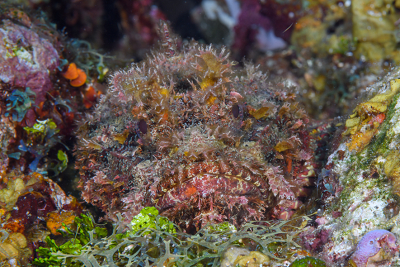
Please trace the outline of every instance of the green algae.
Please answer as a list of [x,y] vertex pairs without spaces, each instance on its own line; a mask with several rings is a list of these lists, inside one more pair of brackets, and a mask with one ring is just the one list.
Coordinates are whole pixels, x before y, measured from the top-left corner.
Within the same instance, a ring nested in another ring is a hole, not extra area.
[[90,241],[94,238],[102,238],[107,236],[107,231],[105,228],[97,226],[94,222],[92,217],[83,214],[79,217],[75,217],[74,222],[73,229],[63,224],[64,228],[62,230],[58,230],[63,236],[69,238],[69,240],[58,246],[54,239],[51,239],[48,235],[46,238],[47,247],[41,247],[36,250],[38,257],[34,259],[33,264],[37,266],[82,266],[79,262],[75,261],[73,256],[65,260],[64,260],[56,255],[58,253],[74,255],[81,255]]
[[[329,210],[341,210],[342,212],[346,212],[351,203],[354,198],[352,193],[356,191],[355,188],[364,188],[368,189],[381,188],[388,182],[387,176],[380,173],[379,176],[365,184],[367,178],[360,180],[357,178],[364,175],[368,176],[371,171],[371,165],[378,156],[386,157],[390,152],[389,144],[393,140],[388,135],[391,128],[391,121],[396,111],[395,107],[400,96],[400,94],[396,94],[392,99],[386,114],[386,118],[380,127],[379,131],[368,146],[358,153],[350,155],[344,164],[350,166],[349,170],[342,176],[347,178],[345,179],[341,178],[344,189],[339,196],[340,201],[329,208]],[[381,191],[376,197],[386,200],[394,195],[390,192]]]
[[[176,233],[176,231],[175,227],[172,222],[171,222],[165,217],[159,216],[159,211],[154,207],[146,207],[142,209],[138,215],[134,216],[130,224],[131,229],[132,233],[135,233],[143,229],[148,228],[156,229],[157,225],[161,228],[160,229],[169,233]],[[142,233],[146,235],[146,231]]]
[[316,258],[307,256],[307,257],[300,259],[295,260],[290,266],[291,267],[326,267],[326,265],[323,261]]
[[261,252],[271,258],[278,260],[286,260],[288,257],[278,258],[274,252],[278,248],[283,256],[285,251],[290,251],[294,248],[300,248],[294,239],[303,229],[292,225],[298,224],[298,219],[309,220],[306,216],[288,221],[268,222],[249,222],[237,230],[225,223],[217,225],[206,226],[194,235],[190,235],[181,231],[176,225],[171,232],[171,222],[162,222],[162,218],[154,208],[147,208],[138,216],[134,220],[135,228],[127,231],[122,225],[122,218],[118,215],[119,221],[114,226],[111,234],[106,235],[105,227],[97,227],[92,218],[85,216],[75,220],[76,232],[67,227],[64,233],[70,239],[65,243],[59,246],[53,239],[47,238],[48,248],[38,248],[39,258],[34,261],[39,266],[83,266],[87,267],[98,266],[154,266],[161,267],[166,265],[179,267],[194,266],[220,266],[222,254],[232,245],[244,247],[251,243]]
[[374,138],[370,145],[365,148],[366,154],[371,156],[365,158],[366,160],[362,163],[364,167],[368,167],[374,155],[381,155],[386,156],[390,151],[389,144],[392,138],[388,137],[388,132],[391,127],[391,121],[396,111],[395,107],[400,96],[400,94],[398,94],[393,97],[388,109],[385,120],[380,127],[378,134]]

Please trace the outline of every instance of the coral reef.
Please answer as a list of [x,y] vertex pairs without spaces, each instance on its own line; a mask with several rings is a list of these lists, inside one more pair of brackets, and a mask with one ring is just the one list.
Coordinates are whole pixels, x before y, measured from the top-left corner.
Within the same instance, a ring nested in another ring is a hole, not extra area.
[[398,63],[398,36],[397,21],[400,17],[394,2],[388,3],[372,4],[368,1],[359,1],[355,3],[327,0],[329,1],[307,1],[302,9],[293,12],[297,18],[296,22],[291,26],[290,47],[281,51],[270,51],[265,54],[256,53],[254,58],[255,64],[260,64],[262,70],[270,73],[271,78],[289,80],[299,87],[298,101],[303,103],[309,115],[320,120],[332,119],[337,116],[343,116],[352,110],[357,103],[355,99],[361,96],[364,88],[371,85],[381,76],[390,71],[390,67]]
[[[2,145],[3,160],[1,168],[7,169],[28,167],[32,171],[36,171],[38,164],[54,145],[61,140],[60,130],[66,135],[65,128],[71,124],[74,114],[70,107],[60,98],[61,92],[53,80],[60,65],[60,43],[58,39],[58,33],[53,33],[51,28],[44,24],[39,26],[38,21],[30,19],[26,14],[21,11],[1,5],[0,44],[0,112],[2,117],[1,132],[2,137],[5,141]],[[42,132],[29,130],[37,127],[42,128]]]
[[[292,1],[188,0],[188,4],[176,10],[174,25],[197,4],[201,3],[198,24],[213,38],[232,46],[233,58],[241,62],[231,61],[225,47],[208,46],[174,36],[166,24],[156,25],[165,16],[155,4],[165,8],[169,4],[162,0],[75,1],[19,0],[19,2],[68,15],[59,18],[59,27],[68,24],[71,35],[83,37],[87,40],[68,40],[39,13],[34,16],[0,3],[0,265],[26,265],[39,254],[34,264],[45,266],[149,265],[160,266],[261,266],[379,266],[400,265],[397,237],[400,233],[400,157],[399,146],[400,68],[391,68],[391,64],[399,62],[399,1],[372,2],[368,0],[343,1],[329,0]],[[113,57],[103,55],[92,47],[119,48],[117,54],[127,58],[142,59],[145,51],[159,39],[163,40],[144,60],[107,77],[110,67],[106,61]],[[99,208],[97,215],[114,222],[114,228],[96,225],[90,216],[80,215],[83,207],[72,197],[68,197],[56,183],[60,181],[74,191],[78,177],[83,200]],[[305,213],[312,215],[301,223],[286,220]],[[256,67],[242,59],[243,54],[262,66]],[[345,121],[334,117],[352,111]],[[214,22],[225,34],[209,29]],[[301,108],[298,100],[305,101],[308,114]],[[322,120],[310,122],[309,115]],[[271,71],[268,79],[263,70]],[[106,22],[101,18],[107,10]],[[69,150],[75,145],[74,156]],[[183,25],[190,29],[194,24]],[[78,171],[73,174],[73,164]]]
[[170,37],[167,25],[161,25],[161,32],[164,36],[164,50],[156,51],[143,62],[133,65],[129,70],[116,72],[111,81],[111,90],[102,98],[93,115],[88,117],[79,127],[79,143],[76,149],[77,165],[81,176],[80,186],[84,200],[101,208],[113,220],[117,212],[123,212],[125,218],[129,220],[145,206],[156,206],[161,214],[185,228],[199,227],[210,222],[216,223],[227,220],[237,225],[249,220],[272,218],[287,219],[302,205],[302,198],[307,196],[308,189],[313,183],[315,161],[313,155],[315,143],[308,131],[307,126],[309,121],[305,113],[295,101],[295,95],[286,90],[283,84],[272,85],[266,80],[266,76],[249,63],[244,70],[235,70],[225,50],[218,52],[210,46],[205,47],[193,42],[181,48],[177,47],[174,39]]
[[[68,222],[81,212],[82,208],[75,198],[66,195],[57,184],[37,173],[30,175],[23,175],[13,172],[6,174],[2,174],[0,185],[0,231],[2,234],[1,239],[3,242],[0,258],[0,264],[5,264],[5,262],[17,261],[23,264],[27,264],[29,259],[34,255],[34,249],[40,246],[45,237],[51,233],[56,234],[55,230],[59,229],[62,223],[68,224]],[[14,237],[19,237],[16,241]]]
[[394,33],[396,28],[396,21],[400,19],[399,13],[395,11],[398,7],[398,3],[377,3],[371,6],[371,1],[367,0],[355,0],[351,6],[352,10],[353,32],[353,37],[357,41],[355,54],[358,58],[362,57],[372,61],[380,61],[384,59],[391,58],[397,63],[400,63],[399,53],[396,48],[398,41]]
[[[94,75],[104,76],[106,65],[100,54],[98,64],[89,68],[85,65],[83,70],[80,63],[69,63],[63,56],[71,55],[73,51],[68,50],[64,37],[58,32],[41,17],[30,16],[22,11],[1,3],[0,8],[0,112],[1,119],[0,128],[2,144],[0,169],[7,171],[14,169],[20,169],[24,171],[47,173],[52,176],[57,175],[66,168],[68,147],[63,143],[72,136],[75,120],[79,118],[81,113],[92,107],[96,102],[100,91]],[[82,56],[76,58],[86,63],[90,60],[82,60]],[[97,68],[96,73],[91,72],[93,68]]]
[[[81,104],[90,100],[91,105],[96,102],[96,97],[81,95],[85,89],[86,74],[74,88],[62,75],[63,69],[69,62],[64,59],[65,45],[63,36],[59,33],[41,17],[31,16],[20,10],[0,3],[0,174],[0,227],[2,244],[0,265],[6,264],[27,266],[35,255],[34,249],[43,245],[44,238],[51,234],[57,235],[56,230],[64,223],[68,224],[82,211],[82,207],[74,197],[67,196],[58,184],[47,177],[51,176],[60,182],[60,173],[66,170],[71,155],[67,143],[72,133],[75,121],[86,108]],[[75,77],[71,82],[77,81]]]
[[[368,232],[379,229],[391,230],[395,234],[399,233],[396,225],[399,221],[398,196],[398,143],[399,116],[400,68],[394,68],[391,72],[369,88],[369,99],[360,103],[346,121],[344,130],[336,141],[337,147],[330,156],[327,164],[321,173],[320,195],[324,202],[325,211],[320,213],[316,221],[316,227],[312,226],[303,233],[305,239],[304,243],[311,251],[319,252],[322,258],[331,266],[339,266],[344,263],[356,249],[356,243],[361,242],[352,260],[359,266],[361,261],[366,262],[370,256],[372,260],[382,261],[386,260],[389,264],[399,264],[398,253],[394,253],[396,245],[393,234],[382,230],[368,234]],[[382,239],[381,246],[387,245],[389,249],[384,249],[384,255],[375,253],[379,247],[370,248],[364,245],[367,240],[375,238],[374,233],[387,238]],[[362,254],[369,257],[361,259]]]
[[[2,41],[0,43],[0,69],[1,73],[0,77],[0,81],[13,87],[28,88],[34,93],[35,98],[33,102],[38,105],[45,100],[47,94],[53,87],[50,78],[50,73],[55,71],[59,64],[59,55],[56,49],[51,42],[45,38],[39,36],[39,34],[22,25],[18,25],[8,20],[3,19],[0,31],[0,37]],[[28,122],[30,127],[33,124]]]

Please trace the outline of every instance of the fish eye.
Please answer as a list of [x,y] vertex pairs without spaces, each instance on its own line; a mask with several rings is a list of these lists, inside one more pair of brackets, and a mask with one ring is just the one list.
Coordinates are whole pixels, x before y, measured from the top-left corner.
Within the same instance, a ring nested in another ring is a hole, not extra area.
[[232,107],[232,113],[234,117],[234,118],[238,118],[240,112],[238,104],[234,104]]
[[142,134],[146,134],[147,132],[147,124],[145,120],[143,119],[141,119],[138,123],[138,127],[140,131]]

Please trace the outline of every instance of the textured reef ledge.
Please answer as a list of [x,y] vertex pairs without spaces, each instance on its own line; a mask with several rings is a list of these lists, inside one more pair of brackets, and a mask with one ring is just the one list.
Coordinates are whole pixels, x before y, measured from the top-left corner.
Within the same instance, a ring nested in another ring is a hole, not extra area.
[[[398,251],[393,234],[399,236],[399,210],[398,206],[399,196],[399,167],[400,97],[400,68],[395,68],[378,82],[368,88],[370,99],[359,104],[345,122],[345,130],[340,137],[341,141],[336,149],[329,157],[327,164],[320,174],[322,196],[326,210],[316,220],[318,227],[311,227],[303,233],[307,247],[320,253],[321,257],[334,266],[339,266],[347,260],[355,249],[357,242],[369,243],[372,239],[361,239],[370,231],[380,229],[391,230],[390,239],[388,234],[382,234],[384,238],[369,248],[364,247],[363,256],[365,260],[354,261],[367,263],[368,258],[371,265],[353,265],[357,266],[384,266],[379,264],[399,263],[398,257],[394,257]],[[357,257],[359,253],[352,256]],[[376,253],[381,250],[381,254]]]

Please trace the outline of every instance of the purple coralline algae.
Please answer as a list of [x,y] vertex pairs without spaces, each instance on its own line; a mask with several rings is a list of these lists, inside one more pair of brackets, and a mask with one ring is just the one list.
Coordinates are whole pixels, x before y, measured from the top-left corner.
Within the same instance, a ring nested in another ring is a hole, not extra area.
[[377,266],[381,266],[374,263],[378,262],[381,264],[386,260],[394,256],[395,253],[398,252],[398,247],[396,244],[396,238],[394,234],[386,230],[379,229],[368,232],[360,241],[355,252],[351,258],[350,263],[358,267]]
[[50,72],[55,71],[59,64],[59,56],[57,51],[49,41],[39,36],[39,34],[24,26],[16,24],[8,20],[3,20],[3,25],[0,29],[0,60],[0,79],[3,83],[7,83],[14,87],[30,88],[36,95],[35,104],[38,105],[45,100],[46,93],[52,89],[52,83],[50,79]]

